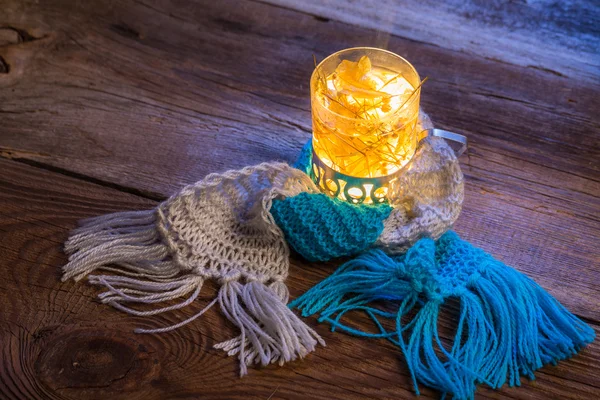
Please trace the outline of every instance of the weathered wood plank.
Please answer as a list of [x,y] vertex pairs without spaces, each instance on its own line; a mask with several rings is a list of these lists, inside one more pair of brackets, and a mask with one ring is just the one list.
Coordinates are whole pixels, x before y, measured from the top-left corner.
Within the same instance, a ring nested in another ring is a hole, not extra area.
[[552,74],[580,80],[600,81],[599,37],[600,7],[596,1],[513,1],[489,0],[484,2],[456,0],[444,1],[429,0],[421,1],[384,1],[364,0],[348,2],[332,0],[320,1],[314,0],[299,2],[291,0],[258,0],[266,3],[301,11],[314,15],[374,29],[378,32],[374,39],[377,47],[387,47],[390,33],[409,39],[467,53],[471,55],[536,69]]
[[[67,260],[61,249],[68,232],[80,218],[117,210],[147,208],[157,203],[140,197],[7,160],[0,160],[0,214],[0,306],[3,311],[0,315],[0,397],[9,399],[34,398],[66,399],[74,398],[158,399],[166,397],[225,399],[269,398],[276,399],[356,399],[379,398],[386,399],[412,397],[410,380],[399,351],[385,341],[375,343],[327,331],[324,325],[315,326],[329,344],[301,361],[284,366],[252,370],[248,377],[238,380],[236,361],[210,347],[234,332],[214,308],[200,319],[175,332],[158,335],[136,335],[131,332],[136,326],[153,327],[169,324],[193,314],[215,294],[211,286],[191,308],[147,320],[126,315],[91,300],[98,290],[83,283],[59,282],[59,267]],[[540,371],[536,382],[525,382],[520,389],[504,388],[497,392],[482,387],[478,392],[478,398],[512,398],[543,399],[557,397],[569,399],[594,398],[600,393],[595,377],[600,369],[600,345],[596,342],[572,359]],[[294,259],[289,283],[293,296],[297,295],[333,271],[336,263],[309,265]],[[350,324],[364,328],[364,318],[350,316]],[[438,398],[434,391],[423,389],[423,398]],[[440,324],[454,326],[449,315]]]

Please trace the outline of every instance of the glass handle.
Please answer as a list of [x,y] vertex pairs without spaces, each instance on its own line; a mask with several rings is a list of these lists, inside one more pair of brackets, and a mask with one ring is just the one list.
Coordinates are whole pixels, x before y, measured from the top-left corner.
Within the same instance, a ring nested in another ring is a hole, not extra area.
[[433,136],[440,137],[449,141],[454,142],[460,145],[457,151],[453,148],[457,158],[458,157],[463,154],[466,149],[467,149],[467,145],[468,141],[466,136],[452,132],[440,129],[434,128],[435,129],[430,129],[426,131],[428,136]]

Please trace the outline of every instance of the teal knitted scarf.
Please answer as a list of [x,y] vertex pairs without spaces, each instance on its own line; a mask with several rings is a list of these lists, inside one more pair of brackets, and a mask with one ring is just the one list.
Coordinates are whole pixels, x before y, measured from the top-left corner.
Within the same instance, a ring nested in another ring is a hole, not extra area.
[[[383,229],[383,222],[392,209],[388,206],[351,205],[321,194],[302,193],[294,197],[274,201],[271,212],[290,245],[304,258],[311,261],[322,261],[341,256],[359,255],[343,265],[329,277],[288,305],[301,311],[304,317],[318,315],[318,321],[330,324],[332,331],[341,331],[364,338],[384,338],[397,345],[403,354],[411,374],[416,394],[420,383],[459,399],[473,399],[477,383],[482,383],[496,389],[507,383],[511,386],[520,385],[520,375],[534,379],[534,371],[547,364],[553,364],[574,354],[585,345],[594,340],[595,334],[591,328],[567,310],[534,281],[463,240],[455,232],[449,231],[436,241],[424,237],[403,255],[390,255],[372,246]],[[442,306],[451,301],[459,301],[453,344],[443,345],[438,332],[438,319],[448,308]],[[353,311],[363,312],[372,320],[375,333],[357,329],[343,323],[344,314]],[[310,147],[306,146],[296,166],[309,174]],[[384,301],[385,308],[378,307]]]
[[[303,316],[318,315],[318,321],[329,323],[333,330],[339,330],[365,338],[385,338],[399,347],[408,365],[417,395],[419,382],[460,399],[473,399],[476,384],[483,383],[497,389],[507,382],[511,386],[520,385],[520,374],[534,380],[534,370],[571,356],[594,339],[594,331],[570,312],[532,280],[463,240],[450,230],[437,241],[422,239],[402,256],[389,256],[379,249],[370,250],[343,265],[333,274],[290,304],[301,310]],[[449,346],[443,344],[438,333],[438,319],[445,303],[455,298],[460,304],[453,343]],[[342,316],[351,311],[361,311],[371,318],[377,333],[361,331],[342,323]],[[394,311],[384,310],[374,306],[380,301],[392,303]],[[387,320],[395,328],[386,329],[382,320]]]

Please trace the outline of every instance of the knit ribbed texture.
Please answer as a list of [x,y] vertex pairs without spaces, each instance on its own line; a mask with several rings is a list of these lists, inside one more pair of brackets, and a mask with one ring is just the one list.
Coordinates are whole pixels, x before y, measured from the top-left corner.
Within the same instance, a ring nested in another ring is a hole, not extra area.
[[383,230],[383,222],[393,209],[385,204],[373,206],[356,206],[330,197],[324,194],[318,194],[300,193],[299,195],[282,200],[274,201],[271,210],[274,220],[284,233],[286,240],[290,246],[306,259],[310,261],[324,261],[343,256],[356,254],[372,245],[377,239]]
[[[397,345],[404,355],[418,393],[417,382],[439,390],[445,395],[450,394],[456,399],[473,399],[476,385],[482,382],[496,389],[504,384],[519,385],[521,375],[534,379],[533,372],[543,366],[570,357],[595,338],[594,331],[570,312],[532,280],[461,239],[453,232],[448,232],[436,242],[430,239],[422,239],[403,255],[391,256],[379,249],[373,249],[341,266],[336,272],[290,304],[302,310],[302,316],[319,315],[319,321],[331,324],[333,330],[341,330],[362,337],[385,338]],[[458,301],[460,309],[457,315],[449,315],[447,320],[456,322],[454,343],[442,344],[438,331],[440,315],[455,308],[442,306],[450,299]],[[343,315],[351,311],[364,312],[372,319],[376,333],[362,331],[346,325],[342,322]],[[388,302],[384,310],[376,307],[382,301]],[[383,326],[396,326],[389,330]],[[387,318],[388,324],[381,323]]]

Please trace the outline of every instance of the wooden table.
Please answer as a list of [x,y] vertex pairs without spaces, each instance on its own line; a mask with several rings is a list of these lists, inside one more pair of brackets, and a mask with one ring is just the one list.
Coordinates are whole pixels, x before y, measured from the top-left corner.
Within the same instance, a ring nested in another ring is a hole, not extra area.
[[[210,173],[271,160],[293,161],[311,133],[308,85],[314,54],[320,59],[339,49],[361,45],[385,47],[408,58],[429,81],[423,88],[422,105],[438,126],[468,135],[470,151],[461,158],[467,186],[464,211],[455,228],[465,238],[528,275],[599,332],[600,328],[600,105],[599,8],[595,0],[549,2],[461,1],[378,2],[374,0],[341,1],[233,0],[196,2],[190,0],[66,1],[0,0],[0,399],[167,399],[324,399],[413,398],[411,383],[400,351],[389,343],[363,340],[333,332],[309,319],[328,343],[303,361],[251,370],[249,376],[238,380],[236,362],[211,346],[234,332],[216,309],[182,329],[161,335],[136,335],[131,331],[138,326],[164,326],[196,313],[215,293],[208,289],[192,307],[149,320],[128,316],[93,300],[99,289],[83,284],[61,283],[59,267],[67,261],[61,246],[78,219],[114,211],[151,208],[179,188]],[[596,341],[571,360],[539,370],[535,382],[525,381],[521,388],[478,389],[477,398],[600,399],[600,345]],[[289,284],[294,297],[331,273],[339,263],[311,264],[294,257]],[[437,392],[423,389],[424,398],[437,398]]]

